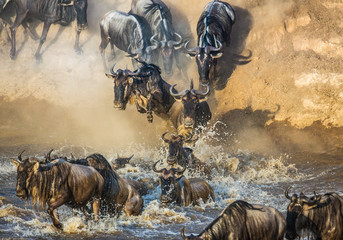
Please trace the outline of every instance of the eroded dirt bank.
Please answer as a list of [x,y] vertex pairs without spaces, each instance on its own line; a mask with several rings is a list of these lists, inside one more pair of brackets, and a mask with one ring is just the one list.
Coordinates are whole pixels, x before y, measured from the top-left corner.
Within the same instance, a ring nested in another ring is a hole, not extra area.
[[[246,149],[262,153],[300,151],[327,152],[339,155],[342,151],[343,137],[343,94],[340,88],[343,82],[342,57],[342,20],[343,2],[332,0],[313,1],[309,0],[292,1],[268,0],[230,1],[236,11],[237,20],[232,33],[232,43],[219,63],[219,78],[216,91],[210,102],[216,119],[224,122],[226,126],[218,124],[217,128],[228,133],[222,137],[230,149]],[[89,0],[89,30],[81,33],[81,43],[84,51],[83,55],[76,55],[73,50],[74,36],[74,25],[64,28],[57,25],[52,26],[43,49],[43,62],[39,64],[35,62],[33,55],[38,44],[23,33],[22,27],[18,28],[18,55],[15,61],[9,59],[10,46],[3,31],[0,37],[0,88],[1,146],[66,141],[73,144],[91,145],[100,149],[115,145],[122,145],[144,141],[156,144],[164,128],[164,123],[156,118],[154,124],[148,124],[144,115],[138,114],[132,106],[125,113],[112,109],[113,90],[111,81],[105,77],[98,48],[100,41],[98,25],[101,16],[110,9],[129,10],[130,1],[101,1]],[[207,1],[201,0],[187,1],[166,1],[171,7],[174,17],[174,22],[178,31],[191,38],[195,36],[195,28],[198,17]],[[130,61],[126,59],[124,54],[118,52],[116,60],[118,68],[131,67]],[[189,78],[197,79],[196,64],[187,58]],[[168,82],[187,86],[176,73]],[[36,30],[40,33],[43,26],[39,25]]]

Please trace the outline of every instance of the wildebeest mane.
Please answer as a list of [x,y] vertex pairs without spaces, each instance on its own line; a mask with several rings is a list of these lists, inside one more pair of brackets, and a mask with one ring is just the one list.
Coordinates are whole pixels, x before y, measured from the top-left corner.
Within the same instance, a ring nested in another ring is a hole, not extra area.
[[160,18],[158,22],[155,27],[158,27],[161,35],[159,35],[160,38],[164,36],[167,38],[164,40],[174,40],[174,30],[171,23],[172,21],[172,16],[168,7],[161,2],[157,2],[153,0],[151,0],[152,3],[145,6],[144,10],[144,14],[151,26],[156,24],[155,23],[154,24],[157,13]]
[[84,159],[71,160],[70,163],[80,164],[81,165],[90,166],[96,169],[104,179],[103,192],[103,196],[104,198],[107,193],[111,192],[111,189],[118,185],[118,177],[117,173],[113,170],[111,166],[104,156],[98,153],[95,153],[88,156]]
[[246,226],[246,222],[247,210],[258,210],[262,211],[261,209],[253,207],[252,205],[244,201],[239,200],[234,202],[225,208],[216,219],[201,232],[200,235],[205,234],[212,237],[212,239],[223,239],[223,237],[227,236],[231,229],[228,229],[228,227],[233,226],[241,226],[243,230],[241,231],[242,235],[239,237],[242,239],[248,239],[248,232],[245,230]]
[[150,44],[150,38],[149,38],[151,35],[151,30],[150,26],[146,20],[142,17],[131,13],[131,14],[137,21],[140,25],[142,32],[143,33],[141,37],[143,38],[139,41],[142,42],[143,40],[143,49],[144,49],[149,46],[147,45]]
[[46,203],[49,198],[54,195],[56,191],[60,190],[59,187],[64,180],[68,177],[70,170],[70,165],[65,161],[61,159],[55,162],[56,163],[52,163],[45,165],[41,165],[37,172],[32,175],[33,176],[26,181],[29,181],[28,188],[28,196],[31,196],[33,205],[39,205],[43,209],[45,209]]
[[[208,45],[218,47],[216,44],[213,34],[209,33],[208,30],[208,26],[211,26],[212,31],[218,33],[222,33],[225,35],[229,35],[231,31],[231,27],[235,20],[229,15],[228,15],[227,11],[222,11],[222,9],[218,8],[214,8],[213,5],[209,8],[209,10],[203,12],[200,17],[197,24],[197,32],[198,36],[201,36],[201,38],[204,43],[205,44],[200,47],[204,47]],[[231,8],[229,9],[233,11],[230,6],[223,3],[224,4],[226,8]],[[216,36],[217,40],[223,41],[220,36]],[[229,22],[231,24],[228,24],[228,20]]]
[[159,66],[156,65],[151,63],[149,64],[144,63],[142,67],[141,66],[141,71],[143,72],[156,71],[160,74],[161,74],[161,70]]

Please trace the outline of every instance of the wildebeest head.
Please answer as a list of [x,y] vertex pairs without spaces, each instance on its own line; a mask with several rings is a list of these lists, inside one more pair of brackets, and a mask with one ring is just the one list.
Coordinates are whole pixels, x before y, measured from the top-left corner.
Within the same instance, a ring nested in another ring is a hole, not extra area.
[[210,78],[209,80],[210,72],[215,64],[215,60],[216,58],[220,58],[222,55],[222,43],[218,40],[216,41],[218,46],[219,47],[209,46],[202,47],[198,46],[196,47],[191,49],[187,49],[187,45],[190,41],[186,42],[185,47],[189,56],[196,58],[196,62],[198,67],[199,78],[200,77],[199,81],[204,84],[210,84]]
[[286,222],[287,222],[285,238],[288,239],[292,240],[298,237],[297,230],[296,231],[297,220],[304,212],[317,206],[318,203],[320,202],[321,196],[316,195],[314,192],[314,196],[310,198],[306,196],[302,193],[300,193],[299,197],[297,194],[293,194],[291,198],[288,193],[290,188],[289,186],[285,192],[285,195],[287,199],[291,200],[290,204],[288,205],[287,212]]
[[174,88],[176,84],[170,87],[170,93],[177,101],[181,102],[183,106],[183,110],[181,120],[181,124],[183,124],[185,128],[194,128],[196,120],[196,110],[200,101],[205,100],[207,95],[209,94],[210,89],[208,85],[207,84],[203,84],[203,86],[207,88],[206,92],[203,92],[193,89],[193,79],[190,86],[190,90],[187,89],[179,93],[174,93]]
[[114,169],[124,168],[126,164],[128,164],[130,160],[131,160],[134,155],[131,155],[131,156],[127,158],[121,157],[118,155],[117,154],[117,158],[115,160]]
[[137,71],[133,72],[127,69],[123,70],[119,68],[115,73],[113,67],[114,69],[115,64],[114,64],[111,69],[111,74],[106,74],[107,77],[113,80],[114,80],[114,107],[119,109],[121,110],[125,110],[131,94],[132,92],[133,81],[133,76],[139,75],[139,71]]
[[183,140],[184,140],[183,136],[179,135],[178,136],[172,135],[171,135],[170,139],[168,139],[164,136],[169,132],[166,132],[162,134],[162,138],[164,141],[164,142],[168,144],[169,150],[168,156],[167,159],[167,163],[172,165],[176,163],[178,158],[179,158],[183,149]]
[[179,189],[177,187],[177,179],[175,175],[176,174],[182,175],[181,174],[186,170],[186,166],[182,169],[171,168],[169,170],[165,168],[161,169],[156,169],[156,166],[159,161],[157,161],[153,166],[153,171],[157,173],[161,173],[160,177],[161,189],[161,194],[160,199],[162,207],[163,206],[165,206],[176,201],[178,196],[180,195]]
[[156,35],[156,34],[151,38],[151,42],[156,43],[154,44],[158,46],[157,50],[158,49],[162,58],[164,69],[164,70],[167,75],[171,75],[172,73],[173,61],[174,51],[179,49],[182,48],[182,36],[175,32],[175,37],[176,35],[177,40],[172,40],[166,41],[168,40],[159,41],[155,39]]
[[29,182],[28,182],[32,175],[33,174],[37,171],[38,171],[40,165],[38,159],[33,157],[22,160],[22,156],[21,156],[24,151],[19,154],[18,159],[19,160],[11,159],[13,165],[17,167],[17,179],[16,192],[16,196],[22,199],[27,200],[28,200],[29,196],[28,187]]

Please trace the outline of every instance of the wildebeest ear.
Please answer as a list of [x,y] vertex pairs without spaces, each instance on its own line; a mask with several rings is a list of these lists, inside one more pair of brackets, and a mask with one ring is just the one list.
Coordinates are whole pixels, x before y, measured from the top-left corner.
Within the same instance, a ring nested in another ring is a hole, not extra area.
[[223,53],[221,52],[211,52],[212,59],[213,58],[218,58],[222,57]]
[[12,164],[16,167],[18,167],[20,163],[18,160],[12,159],[11,160]]
[[133,84],[133,78],[129,78],[128,82],[129,82],[130,85]]
[[197,53],[193,53],[187,52],[188,56],[192,58],[194,58],[195,57]]
[[40,166],[40,164],[41,163],[37,162],[35,164],[34,163],[33,172],[37,172]]
[[113,75],[106,73],[105,74],[109,79],[113,80],[115,77]]

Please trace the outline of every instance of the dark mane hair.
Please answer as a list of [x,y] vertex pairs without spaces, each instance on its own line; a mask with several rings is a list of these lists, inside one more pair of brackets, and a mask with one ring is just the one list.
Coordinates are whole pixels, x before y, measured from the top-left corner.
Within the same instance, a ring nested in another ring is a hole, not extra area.
[[[172,16],[168,7],[162,2],[157,2],[153,0],[151,0],[152,3],[145,6],[144,10],[144,14],[150,24],[153,24],[153,16],[158,13],[161,17],[161,18],[157,25],[158,25],[159,28],[162,35],[166,37],[166,40],[174,40],[174,30],[172,24]],[[166,27],[163,23],[163,21],[166,21],[167,25]]]
[[55,194],[55,191],[59,190],[60,183],[64,181],[68,177],[70,170],[70,164],[62,159],[56,160],[56,162],[41,166],[35,174],[34,172],[32,176],[29,180],[30,184],[29,183],[27,188],[29,196],[31,196],[33,205],[37,205],[44,209],[45,209],[46,203],[49,198]]
[[[241,200],[237,200],[225,208],[216,219],[203,230],[199,235],[206,234],[206,236],[210,236],[214,239],[221,239],[225,236],[230,232],[230,226],[241,226],[245,229],[246,215],[247,215],[246,210],[262,210],[254,207],[252,205],[246,202]],[[247,231],[242,230],[242,239],[247,239]]]
[[[231,18],[230,16],[228,19],[226,11],[224,13],[213,7],[215,2],[219,2],[229,8],[233,11],[233,9],[227,4],[223,2],[218,1],[214,1],[209,9],[205,11],[203,11],[198,21],[197,26],[197,30],[198,36],[202,36],[203,41],[207,45],[214,46],[216,45],[215,41],[214,36],[207,31],[207,27],[212,24],[212,28],[219,30],[214,32],[219,32],[229,34],[231,30],[232,29],[228,29],[228,25],[227,22],[229,19],[230,23],[230,27],[234,22]],[[212,13],[214,12],[215,14]]]
[[136,19],[140,26],[142,30],[143,35],[142,38],[144,45],[144,50],[150,43],[150,38],[152,35],[151,27],[150,26],[144,17],[142,17],[132,13],[129,14],[131,15]]

